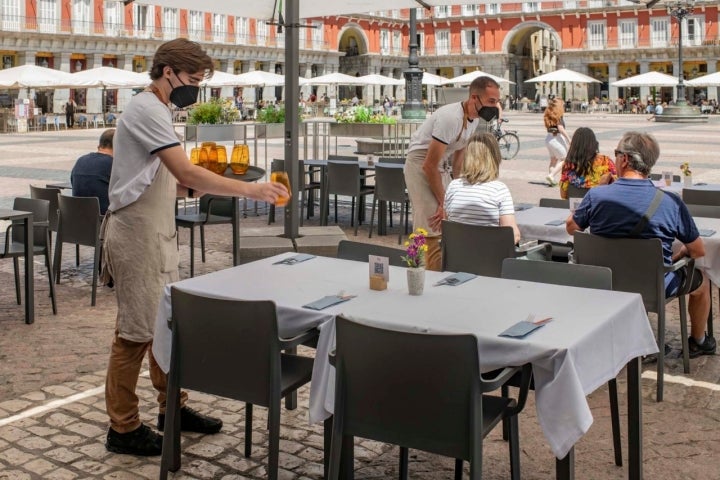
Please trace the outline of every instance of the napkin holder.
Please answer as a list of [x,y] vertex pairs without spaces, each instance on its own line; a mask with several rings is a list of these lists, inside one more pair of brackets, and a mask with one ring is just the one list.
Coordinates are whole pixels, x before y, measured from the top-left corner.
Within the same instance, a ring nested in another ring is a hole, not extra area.
[[369,288],[372,290],[381,291],[387,289],[387,282],[383,275],[373,274],[375,275],[370,275],[369,280]]

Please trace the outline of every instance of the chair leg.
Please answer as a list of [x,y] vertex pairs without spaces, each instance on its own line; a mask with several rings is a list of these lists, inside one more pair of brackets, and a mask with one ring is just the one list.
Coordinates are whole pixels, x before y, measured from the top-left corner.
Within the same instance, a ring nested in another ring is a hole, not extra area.
[[[657,380],[656,401],[659,402],[663,401],[664,377],[664,364],[665,350],[664,346],[665,340],[665,306],[660,306],[658,314],[658,327],[657,331],[658,337],[657,341],[659,350],[657,364]],[[683,322],[682,317],[681,319],[681,325]]]
[[18,257],[13,257],[13,263],[15,283],[16,293],[16,300],[18,305],[21,305],[22,301],[21,296],[20,277],[19,272],[19,261]]
[[690,373],[689,352],[688,336],[687,319],[686,298],[684,295],[679,297],[680,320],[681,334],[683,353],[683,366],[685,375]]
[[171,380],[169,380],[164,431],[161,462],[160,480],[166,480],[168,475],[168,471],[176,472],[180,467],[180,433],[181,429],[179,412],[180,408],[180,391],[176,383]]
[[338,222],[338,199],[336,194],[334,197],[335,221],[336,225]]
[[190,228],[190,278],[194,277],[194,226],[193,226],[191,227]]
[[275,222],[275,206],[274,204],[270,204],[268,212],[268,225],[269,225]]
[[245,420],[245,445],[244,454],[246,458],[250,458],[252,447],[252,432],[253,410],[253,404],[249,403],[246,403],[245,406],[246,419]]
[[49,246],[45,254],[45,261],[48,274],[49,286],[51,300],[52,310],[54,315],[57,315],[56,297],[54,283],[52,265],[50,255],[50,251]]
[[100,246],[96,245],[94,248],[93,274],[92,287],[91,302],[91,306],[96,306],[96,298],[97,284],[98,274],[100,259]]
[[268,414],[269,418],[269,452],[267,472],[268,472],[268,480],[278,480],[279,454],[280,415],[280,407],[279,403],[274,405],[270,405]]
[[56,240],[53,265],[55,269],[55,283],[60,284],[61,263],[62,251],[62,247],[63,243],[59,231]]
[[[295,410],[297,407],[297,389],[288,394],[285,398],[285,406],[286,410]],[[291,354],[297,354],[297,347],[293,347],[285,350],[286,353]]]
[[[303,212],[306,199],[306,191],[302,189],[300,190],[299,201],[299,218],[300,226],[303,226],[305,214],[304,216]],[[307,208],[308,212],[308,219],[309,217],[309,203]]]
[[76,255],[76,267],[79,267],[80,263],[80,245],[78,244],[75,245]]
[[[509,419],[506,417],[502,419],[502,436],[504,441],[509,441],[510,437],[510,426]],[[509,387],[506,385],[501,385],[501,396],[507,398],[509,397]]]
[[618,466],[622,466],[622,452],[620,428],[619,407],[618,403],[617,382],[615,378],[613,378],[608,383],[610,405],[612,430],[614,454],[615,458],[615,464]]
[[[356,226],[359,222],[355,221],[356,217],[354,216],[355,210],[355,197],[351,197],[351,226]],[[358,212],[359,210],[359,206],[360,202],[358,198]],[[356,229],[355,235],[357,235],[357,231]]]
[[[351,212],[352,216],[350,217],[354,219],[354,235],[357,236],[359,225],[360,199],[358,197],[357,208],[355,208],[355,198],[353,197],[352,201]],[[351,227],[353,225],[352,221],[351,223]]]
[[454,479],[457,480],[462,480],[463,472],[463,460],[461,459],[455,459],[455,470]]
[[402,447],[401,445],[399,455],[399,480],[407,480],[408,478],[409,451],[407,447]]
[[377,202],[377,198],[378,197],[374,196],[372,204],[371,213],[371,218],[369,228],[369,238],[372,238],[372,234],[374,222],[375,210]]
[[520,457],[519,438],[518,419],[516,414],[509,417],[510,430],[509,449],[511,472],[511,480],[520,480],[521,477],[520,472]]
[[200,228],[201,249],[201,259],[202,263],[205,263],[206,261],[205,246],[205,242],[204,225],[201,225]]

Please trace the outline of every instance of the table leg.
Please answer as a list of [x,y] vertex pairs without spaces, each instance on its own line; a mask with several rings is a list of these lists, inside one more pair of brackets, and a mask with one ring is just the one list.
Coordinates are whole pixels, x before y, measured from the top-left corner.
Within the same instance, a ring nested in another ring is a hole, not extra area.
[[642,467],[642,407],[641,384],[641,363],[640,358],[633,358],[627,365],[627,388],[628,416],[628,448],[629,480],[641,480],[643,476]]
[[239,263],[239,224],[240,220],[239,203],[239,197],[232,197],[232,224],[233,246],[233,266],[237,266]]
[[24,231],[25,247],[25,253],[24,257],[25,263],[25,318],[26,324],[30,324],[34,323],[34,267],[33,248],[34,244],[33,233],[33,219],[30,217],[24,219],[23,227]]
[[[354,480],[354,437],[348,436],[343,438],[340,466],[340,473],[339,478],[342,480]],[[323,458],[324,466],[324,473],[323,478],[328,480],[329,468],[329,458],[334,416],[331,416],[324,421],[324,454]]]
[[321,170],[321,175],[320,208],[320,226],[327,226],[328,223],[329,197],[327,190],[328,187],[327,182],[327,167],[322,165]]
[[556,459],[556,480],[574,480],[575,476],[574,467],[574,446],[563,459]]

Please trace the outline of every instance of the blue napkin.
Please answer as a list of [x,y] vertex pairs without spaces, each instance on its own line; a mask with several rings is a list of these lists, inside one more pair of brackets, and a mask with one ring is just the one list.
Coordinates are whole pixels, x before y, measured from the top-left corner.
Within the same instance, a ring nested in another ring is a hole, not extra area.
[[526,321],[521,321],[510,327],[498,335],[501,336],[513,338],[523,338],[535,330],[545,325],[543,324],[538,324]]
[[533,204],[525,203],[521,203],[519,204],[515,204],[514,206],[514,210],[517,211],[522,211],[533,208],[535,205]]
[[476,277],[477,275],[469,273],[462,272],[458,272],[443,279],[434,284],[434,286],[448,285],[452,286],[456,286],[466,282]]
[[702,237],[709,237],[713,236],[716,232],[715,230],[711,229],[699,229],[699,235]]
[[545,225],[550,226],[557,226],[564,225],[566,221],[562,219],[558,219],[556,220],[552,220],[548,222],[545,223]]
[[355,296],[348,296],[342,297],[335,295],[330,296],[326,296],[320,299],[302,306],[305,308],[316,310],[322,310],[331,306],[348,301]]
[[274,262],[273,265],[279,264],[292,265],[314,258],[315,258],[315,255],[309,254],[297,254],[297,255],[282,260],[277,262]]

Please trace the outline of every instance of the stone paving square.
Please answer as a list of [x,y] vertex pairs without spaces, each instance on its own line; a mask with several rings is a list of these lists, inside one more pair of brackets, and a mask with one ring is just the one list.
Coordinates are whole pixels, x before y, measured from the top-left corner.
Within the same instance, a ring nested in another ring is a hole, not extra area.
[[[114,291],[100,286],[96,307],[90,307],[91,251],[82,248],[80,267],[75,267],[74,255],[66,247],[61,282],[57,287],[58,315],[52,316],[43,260],[36,259],[36,322],[30,326],[23,323],[23,308],[15,304],[11,261],[0,262],[0,479],[155,479],[159,474],[159,458],[142,458],[108,453],[103,446],[107,427],[103,383],[116,312]],[[676,353],[680,343],[677,302],[669,304],[667,341],[677,348],[667,361],[665,402],[655,403],[655,365],[643,366],[643,399],[644,467],[645,479],[720,479],[717,451],[720,446],[720,356],[691,359],[691,374],[685,375]],[[182,468],[171,479],[266,479],[267,443],[265,408],[255,408],[253,457],[243,457],[244,404],[191,391],[189,404],[205,413],[221,417],[226,424],[221,433],[209,436],[184,433],[182,437]],[[671,170],[679,175],[681,162],[689,161],[696,182],[719,183],[720,117],[711,116],[709,124],[668,124],[647,122],[644,115],[567,114],[568,131],[587,125],[596,131],[602,153],[611,154],[623,132],[633,129],[652,132],[660,141],[661,157],[654,171]],[[75,158],[96,148],[101,129],[0,135],[0,207],[10,206],[14,197],[28,195],[28,185],[67,181]],[[509,187],[516,203],[536,203],[540,197],[558,198],[558,191],[543,184],[548,161],[541,115],[508,111],[506,127],[518,131],[522,142],[518,158],[501,164],[501,178]],[[322,475],[322,425],[308,425],[308,387],[300,389],[298,410],[281,412],[280,474],[281,479],[320,479]],[[576,445],[576,478],[583,480],[626,479],[626,471],[613,463],[607,390],[605,385],[587,397],[595,420],[589,431]],[[537,423],[532,393],[520,419],[522,479],[554,479],[555,462]],[[357,438],[355,450],[355,476],[359,479],[388,479],[397,477],[398,448]],[[196,276],[232,266],[229,226],[220,225],[207,228],[207,261],[202,263],[196,246]],[[411,450],[410,478],[431,480],[453,478],[453,460]],[[509,476],[507,448],[498,430],[489,435],[484,456],[484,479],[503,479]],[[368,239],[367,223],[362,225],[356,239],[349,225],[348,208],[344,204],[341,226],[349,239],[397,246],[397,224],[385,236]],[[146,375],[140,378],[141,419],[154,427],[157,413],[155,394]],[[181,278],[189,277],[188,232],[180,231]],[[241,222],[241,230],[266,226],[268,217],[251,211]],[[624,372],[619,377],[621,423],[626,429]],[[351,154],[355,144],[353,137],[338,140],[338,153]],[[270,159],[284,155],[280,140],[268,142]],[[627,433],[623,433],[624,459],[627,463]],[[316,216],[305,225],[318,225]],[[719,305],[715,288],[714,306]]]

